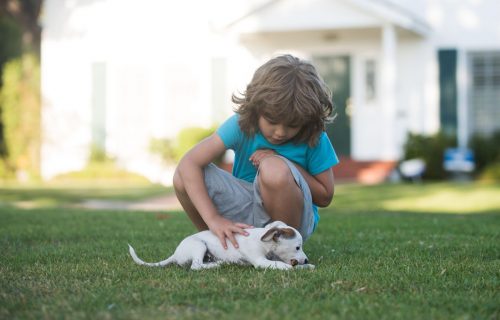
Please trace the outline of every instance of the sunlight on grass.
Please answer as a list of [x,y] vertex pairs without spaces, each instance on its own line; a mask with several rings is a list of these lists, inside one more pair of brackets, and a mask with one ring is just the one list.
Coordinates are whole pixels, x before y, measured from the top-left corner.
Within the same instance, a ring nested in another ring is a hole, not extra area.
[[500,191],[497,189],[486,189],[482,188],[475,190],[450,189],[436,190],[433,194],[416,195],[387,200],[382,202],[382,207],[387,210],[394,211],[432,212],[444,212],[452,214],[469,214],[493,211],[500,211]]
[[44,208],[61,206],[80,203],[91,199],[106,200],[110,201],[115,200],[129,201],[132,202],[168,194],[173,192],[172,188],[159,185],[139,183],[119,183],[111,181],[104,183],[73,183],[69,184],[61,183],[37,184],[30,185],[14,184],[0,184],[0,207],[10,205],[24,209]]
[[475,182],[467,183],[439,182],[417,184],[384,184],[373,186],[349,185],[339,185],[336,189],[336,193],[332,209],[356,212],[377,212],[381,210],[396,212],[428,213],[467,214],[500,212],[500,183],[479,183]]

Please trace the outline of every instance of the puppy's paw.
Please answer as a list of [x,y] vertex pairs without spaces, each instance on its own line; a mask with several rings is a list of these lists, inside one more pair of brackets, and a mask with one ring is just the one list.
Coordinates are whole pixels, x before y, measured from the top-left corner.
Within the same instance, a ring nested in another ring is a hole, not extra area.
[[293,266],[289,264],[286,264],[280,261],[272,261],[271,263],[266,266],[265,267],[265,268],[277,270],[289,270],[293,268]]
[[304,264],[302,265],[297,265],[293,268],[298,269],[308,269],[312,270],[315,269],[315,265],[311,264]]
[[274,269],[283,270],[290,270],[294,267],[293,266],[288,264],[282,263],[284,264],[278,264],[273,267]]

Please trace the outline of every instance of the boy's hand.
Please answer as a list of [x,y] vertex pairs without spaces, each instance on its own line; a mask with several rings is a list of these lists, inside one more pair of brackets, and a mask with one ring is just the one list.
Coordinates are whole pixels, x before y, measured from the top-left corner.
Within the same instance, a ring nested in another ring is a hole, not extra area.
[[277,155],[277,153],[272,149],[259,149],[254,152],[249,159],[256,168],[258,168],[260,164],[261,161],[270,156]]
[[243,229],[248,228],[253,228],[253,226],[242,223],[236,223],[229,220],[220,216],[219,216],[206,223],[209,228],[219,239],[224,249],[228,249],[226,238],[228,238],[232,244],[236,249],[239,248],[237,241],[236,241],[234,233],[238,233],[248,237],[249,233]]

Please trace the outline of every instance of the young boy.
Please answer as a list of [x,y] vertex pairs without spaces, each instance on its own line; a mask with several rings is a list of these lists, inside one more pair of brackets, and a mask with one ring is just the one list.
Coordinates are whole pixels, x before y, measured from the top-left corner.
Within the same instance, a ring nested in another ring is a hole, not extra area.
[[[290,55],[284,55],[272,59],[257,69],[244,94],[240,97],[233,95],[232,100],[237,105],[236,114],[226,120],[216,132],[195,146],[181,159],[174,176],[174,188],[179,201],[193,223],[200,231],[210,229],[219,239],[223,247],[227,248],[226,238],[238,249],[234,233],[248,235],[244,228],[262,227],[274,220],[280,220],[299,230],[305,240],[312,234],[319,220],[317,206],[326,207],[331,203],[334,192],[334,178],[331,168],[338,163],[338,159],[324,129],[333,109],[330,92],[312,64]],[[228,149],[235,150],[235,159],[232,175],[216,167],[212,162]]]

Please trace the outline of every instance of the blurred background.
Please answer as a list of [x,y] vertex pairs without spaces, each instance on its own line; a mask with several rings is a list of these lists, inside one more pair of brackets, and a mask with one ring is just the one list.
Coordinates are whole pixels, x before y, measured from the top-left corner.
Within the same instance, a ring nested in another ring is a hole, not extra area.
[[[374,184],[386,181],[459,178],[465,179],[500,180],[500,25],[498,21],[500,2],[493,0],[232,0],[42,0],[0,0],[0,179],[6,181],[50,181],[107,177],[111,179],[141,179],[170,186],[175,165],[186,150],[209,134],[234,111],[230,94],[244,91],[256,68],[270,58],[282,53],[290,53],[313,62],[333,92],[336,119],[326,130],[342,162],[335,169],[336,180]],[[223,167],[231,168],[231,155],[220,160]]]

